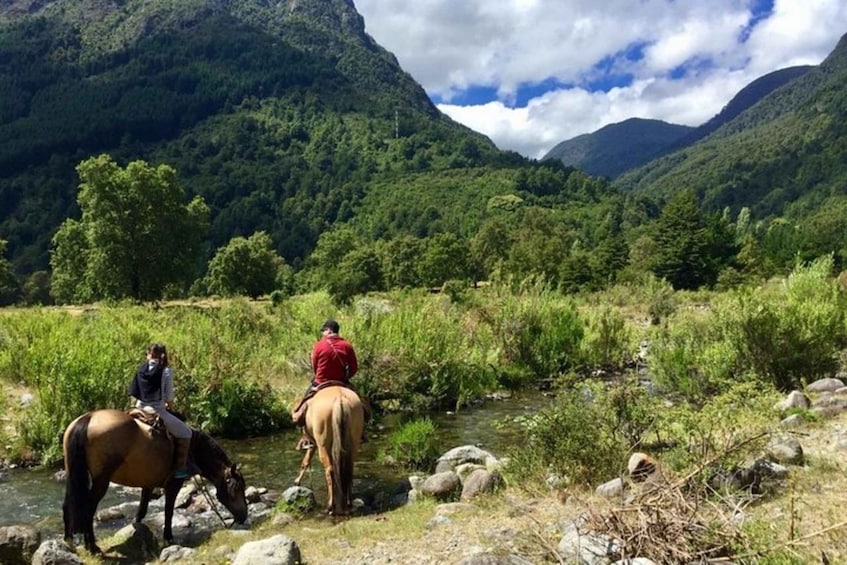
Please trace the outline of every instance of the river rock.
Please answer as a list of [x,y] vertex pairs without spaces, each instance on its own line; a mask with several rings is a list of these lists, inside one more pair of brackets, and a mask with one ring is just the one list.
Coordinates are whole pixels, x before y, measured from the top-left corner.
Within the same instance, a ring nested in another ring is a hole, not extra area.
[[833,392],[838,389],[845,386],[843,381],[837,378],[823,378],[825,379],[820,379],[810,384],[806,387],[807,391],[816,393]]
[[295,486],[287,489],[282,493],[282,499],[286,506],[307,512],[315,508],[317,505],[313,490],[300,486]]
[[164,548],[159,557],[159,562],[175,562],[192,557],[196,552],[196,550],[192,548],[184,547],[177,545],[173,545]]
[[811,406],[810,399],[800,391],[794,390],[788,394],[786,398],[779,402],[774,406],[777,411],[784,412],[792,408],[807,409]]
[[420,490],[423,494],[434,497],[439,500],[446,500],[454,497],[462,487],[461,481],[456,473],[452,471],[437,473],[427,478],[421,486]]
[[38,548],[32,558],[31,565],[84,565],[82,559],[74,553],[72,548],[66,544],[63,540],[47,540]]
[[595,532],[590,532],[582,530],[577,522],[571,522],[564,527],[563,535],[558,544],[557,551],[568,563],[583,563],[592,565],[604,563],[608,563],[609,558],[619,552],[619,548],[615,542]]
[[458,465],[465,463],[474,463],[486,466],[489,459],[496,459],[492,454],[474,445],[465,445],[450,450],[438,458],[436,465],[436,473],[452,470]]
[[628,461],[627,467],[630,478],[636,481],[640,481],[644,480],[650,475],[656,471],[657,467],[657,463],[655,459],[644,453],[636,452],[631,455]]
[[237,552],[231,565],[294,565],[301,562],[301,556],[299,548],[294,540],[282,534],[278,534],[268,539],[245,543]]
[[464,481],[460,498],[464,501],[469,500],[481,494],[489,494],[494,492],[502,485],[502,478],[499,473],[493,473],[485,469],[476,469]]
[[804,460],[804,455],[802,447],[797,439],[790,437],[777,437],[767,446],[766,451],[769,457],[774,461],[778,463],[782,463],[802,465]]
[[41,541],[40,533],[34,527],[25,525],[14,525],[12,526],[0,527],[0,563],[11,565],[27,565],[29,564]]

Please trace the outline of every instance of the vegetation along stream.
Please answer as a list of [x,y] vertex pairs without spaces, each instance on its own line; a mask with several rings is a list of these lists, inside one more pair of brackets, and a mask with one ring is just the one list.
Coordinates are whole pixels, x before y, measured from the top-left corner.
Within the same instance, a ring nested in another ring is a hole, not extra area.
[[[531,413],[549,400],[540,393],[523,393],[499,400],[489,400],[465,410],[429,415],[438,428],[439,447],[442,452],[459,445],[476,444],[500,457],[513,444],[517,436],[513,427],[498,424],[509,420],[513,417]],[[0,481],[0,526],[16,524],[33,524],[48,536],[62,531],[61,508],[65,485],[54,478],[55,469],[33,469],[14,469],[4,472]],[[282,491],[292,485],[301,457],[293,448],[299,435],[294,430],[268,436],[238,440],[219,440],[222,446],[231,458],[242,466],[248,484]],[[378,462],[378,453],[389,433],[403,423],[402,419],[395,415],[382,420],[369,442],[363,445],[357,461],[355,491],[357,496],[366,496],[381,491],[390,491],[407,475],[404,471]],[[311,473],[304,481],[304,486],[314,489],[319,507],[323,506],[325,495],[322,471],[318,462],[314,460]],[[114,484],[99,507],[104,508],[137,499],[137,495]]]

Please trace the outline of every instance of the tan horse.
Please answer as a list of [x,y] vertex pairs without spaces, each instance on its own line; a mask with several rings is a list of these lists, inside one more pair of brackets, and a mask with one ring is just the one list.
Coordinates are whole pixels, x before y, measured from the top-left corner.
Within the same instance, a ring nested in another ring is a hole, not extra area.
[[[95,542],[93,523],[96,507],[105,494],[110,482],[142,488],[141,500],[135,521],[140,522],[145,517],[153,488],[165,486],[165,514],[164,539],[170,544],[173,540],[171,528],[175,499],[185,479],[172,479],[173,445],[169,438],[120,410],[97,410],[78,417],[64,430],[63,445],[66,475],[66,491],[63,506],[64,538],[72,546],[74,533],[83,533],[85,547],[92,553],[101,553]],[[244,478],[220,447],[210,436],[198,430],[193,430],[190,452],[191,463],[199,469],[199,473],[215,485],[217,498],[231,513],[239,524],[247,519],[247,507]]]
[[341,386],[333,386],[319,390],[310,400],[306,416],[306,432],[314,439],[313,446],[306,451],[295,484],[299,485],[310,464],[315,450],[317,449],[319,458],[324,468],[328,493],[328,513],[335,515],[343,515],[349,513],[352,508],[352,487],[354,462],[356,458],[364,424],[364,412],[362,402],[354,390]]

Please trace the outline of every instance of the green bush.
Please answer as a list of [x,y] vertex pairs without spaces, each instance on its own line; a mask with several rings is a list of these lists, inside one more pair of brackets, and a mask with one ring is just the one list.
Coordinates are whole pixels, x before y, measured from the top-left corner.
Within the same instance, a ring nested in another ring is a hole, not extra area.
[[767,292],[741,292],[725,303],[725,315],[720,317],[729,325],[723,331],[726,340],[735,345],[738,370],[753,372],[784,391],[802,387],[804,383],[832,374],[839,364],[835,354],[847,344],[847,332],[845,326],[845,296],[832,276],[832,257],[825,257],[810,264],[796,267],[784,284]]
[[428,418],[422,418],[406,423],[397,430],[389,435],[386,446],[378,455],[379,460],[384,463],[393,463],[402,467],[413,470],[430,470],[439,454],[438,449],[437,426]]
[[618,475],[627,450],[626,445],[612,433],[603,412],[603,402],[597,402],[598,394],[603,394],[598,388],[585,387],[561,393],[553,406],[541,410],[532,416],[518,418],[516,422],[522,430],[523,439],[520,443],[521,447],[511,452],[505,470],[506,474],[515,478],[515,484],[544,483],[551,475],[566,478],[568,483],[576,485],[586,485],[598,480],[603,481]]

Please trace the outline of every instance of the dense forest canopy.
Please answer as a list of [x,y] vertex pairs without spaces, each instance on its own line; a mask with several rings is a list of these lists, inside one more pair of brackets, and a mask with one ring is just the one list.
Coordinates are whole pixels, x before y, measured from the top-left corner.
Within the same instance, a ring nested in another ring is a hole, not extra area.
[[[599,288],[616,281],[657,274],[680,288],[738,284],[788,270],[798,261],[833,253],[835,268],[842,269],[847,255],[843,215],[847,200],[843,134],[847,127],[844,41],[823,64],[777,89],[696,144],[658,160],[611,183],[557,163],[535,162],[496,148],[491,141],[440,114],[423,91],[365,31],[361,16],[345,0],[304,0],[276,3],[253,0],[172,2],[131,0],[117,4],[63,0],[35,4],[14,0],[0,9],[0,303],[70,302],[127,297],[146,299],[209,293],[286,293],[324,285],[341,301],[359,292],[405,286],[442,286],[445,282],[541,277],[567,291]],[[103,248],[124,241],[155,251],[155,234],[125,220],[111,225],[114,238],[97,239],[97,220],[85,188],[97,185],[103,192],[139,195],[114,202],[116,212],[130,218],[161,189],[181,199],[168,201],[168,211],[189,210],[168,238],[192,242],[169,277],[143,283],[128,260],[133,248]],[[252,260],[277,272],[240,285],[231,272],[254,272]],[[102,257],[125,273],[124,279],[103,280]],[[164,166],[170,171],[162,182],[152,180]],[[77,251],[88,259],[78,263],[66,259]]]

